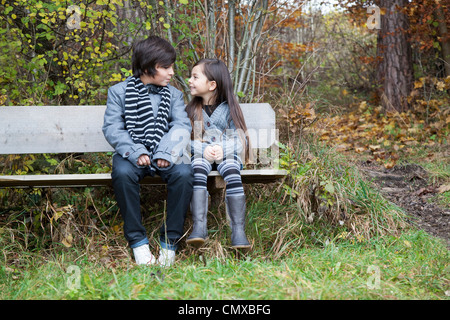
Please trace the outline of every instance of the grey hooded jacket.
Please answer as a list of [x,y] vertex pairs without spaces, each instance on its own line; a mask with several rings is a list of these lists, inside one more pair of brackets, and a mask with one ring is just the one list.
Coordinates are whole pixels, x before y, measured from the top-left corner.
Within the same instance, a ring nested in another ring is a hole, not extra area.
[[[190,141],[190,137],[192,126],[185,110],[185,105],[182,92],[169,84],[171,95],[171,101],[168,125],[165,127],[165,133],[160,142],[151,159],[152,165],[160,170],[165,170],[169,169],[174,165],[182,162],[189,163],[190,159],[187,151],[187,147]],[[134,143],[125,125],[125,95],[128,79],[109,88],[107,99],[107,106],[104,117],[104,123],[102,128],[105,138],[118,154],[125,158],[138,167],[137,160],[142,154],[146,154],[150,156],[149,152],[143,144]],[[161,97],[159,94],[149,94],[150,96],[154,114],[156,116]],[[157,159],[165,159],[171,164],[165,168],[158,168],[156,164]]]
[[191,141],[191,153],[196,157],[200,157],[203,155],[205,148],[209,145],[221,145],[224,153],[224,158],[230,158],[237,157],[237,160],[242,163],[242,158],[243,146],[237,129],[231,117],[230,111],[227,102],[222,102],[209,117],[205,110],[202,111],[203,119],[203,125],[205,132],[201,136],[201,123],[194,123],[194,140]]

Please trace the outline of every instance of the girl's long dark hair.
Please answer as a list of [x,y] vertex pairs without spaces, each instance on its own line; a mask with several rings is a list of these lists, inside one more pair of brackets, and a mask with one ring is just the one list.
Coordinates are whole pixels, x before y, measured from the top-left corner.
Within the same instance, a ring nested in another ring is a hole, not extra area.
[[[229,107],[231,117],[238,131],[241,136],[242,143],[244,147],[246,161],[249,160],[249,139],[247,131],[247,127],[239,104],[233,91],[233,87],[229,71],[224,62],[218,59],[202,59],[196,63],[193,67],[198,66],[203,66],[203,72],[209,81],[216,81],[216,87],[214,99],[214,105],[217,106],[226,101]],[[194,129],[194,122],[200,121],[202,128],[202,136],[204,131],[202,111],[203,107],[203,99],[200,97],[194,97],[187,105],[186,110]],[[246,135],[242,138],[242,134]]]

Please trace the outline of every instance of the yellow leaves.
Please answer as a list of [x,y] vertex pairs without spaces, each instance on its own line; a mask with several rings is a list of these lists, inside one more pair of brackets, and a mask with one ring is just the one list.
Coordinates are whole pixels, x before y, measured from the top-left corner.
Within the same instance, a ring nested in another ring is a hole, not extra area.
[[436,87],[439,91],[443,91],[444,90],[446,86],[444,85],[446,84],[440,81],[436,83]]
[[428,89],[431,87],[433,87],[439,91],[442,91],[450,89],[450,76],[448,76],[444,79],[439,79],[435,77],[422,77],[415,81],[414,84],[414,89],[418,89],[423,88]]
[[72,212],[73,208],[73,206],[71,205],[67,205],[69,206],[66,206],[58,208],[51,207],[52,211],[53,211],[53,215],[50,219],[51,224],[52,223],[55,222],[65,214],[68,213]]
[[421,88],[423,87],[424,81],[423,82],[424,78],[420,78],[420,80],[419,81],[415,81],[414,84],[414,89]]
[[71,219],[73,210],[74,210],[72,205],[69,205],[61,207],[56,207],[51,205],[49,206],[53,214],[50,219],[50,223],[52,227],[52,235],[53,233],[53,227],[56,226],[56,222],[61,219],[62,220],[61,225],[65,225],[65,228],[58,227],[59,231],[56,232],[56,234],[60,234],[59,240],[63,245],[67,247],[71,247],[73,242],[73,236],[70,230],[69,224],[66,222]]
[[123,78],[121,74],[119,73],[115,73],[111,74],[111,76],[109,80],[111,82],[119,82],[123,80]]
[[356,153],[362,153],[367,150],[366,149],[365,147],[362,147],[358,146],[360,147],[355,147],[354,149]]
[[446,184],[448,185],[442,185],[437,189],[438,193],[444,193],[450,191],[450,184]]
[[371,151],[373,152],[380,149],[382,147],[379,145],[370,145],[368,146]]
[[133,284],[132,291],[132,298],[136,299],[138,296],[141,290],[145,288],[145,285],[143,284],[135,284],[134,286]]
[[71,247],[72,246],[73,238],[72,234],[69,234],[61,240],[61,242],[64,246],[69,247]]
[[359,112],[364,113],[362,112],[366,111],[367,107],[367,103],[366,101],[362,101],[359,106],[359,108],[358,106]]
[[291,132],[295,133],[298,129],[302,129],[312,124],[316,119],[316,114],[311,103],[307,103],[305,106],[301,105],[295,106],[287,111],[280,109],[280,112],[282,116],[289,124]]
[[447,86],[450,85],[450,75],[448,76],[444,79],[444,81]]
[[394,167],[396,163],[397,162],[393,159],[390,160],[385,163],[384,162],[384,166],[386,169],[390,169]]

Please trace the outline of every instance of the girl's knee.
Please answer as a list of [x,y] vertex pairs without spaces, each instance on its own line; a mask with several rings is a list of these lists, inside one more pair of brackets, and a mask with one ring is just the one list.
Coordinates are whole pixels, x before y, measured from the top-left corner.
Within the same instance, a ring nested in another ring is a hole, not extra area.
[[207,167],[211,167],[211,163],[209,161],[202,157],[198,157],[200,158],[196,158],[192,159],[191,163],[192,167],[202,166]]
[[241,170],[242,166],[240,162],[234,159],[226,159],[218,165],[218,170],[219,172],[223,172],[225,170],[233,169],[239,171]]

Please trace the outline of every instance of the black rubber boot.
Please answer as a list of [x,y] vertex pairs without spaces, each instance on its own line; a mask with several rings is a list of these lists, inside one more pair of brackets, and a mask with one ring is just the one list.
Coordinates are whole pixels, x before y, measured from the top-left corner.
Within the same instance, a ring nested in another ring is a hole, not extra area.
[[191,210],[193,222],[193,230],[190,236],[187,238],[186,243],[195,247],[201,247],[204,243],[208,237],[207,224],[208,200],[208,190],[194,190],[192,195],[191,206]]
[[245,232],[245,224],[246,206],[245,195],[240,195],[236,196],[226,196],[225,199],[227,207],[230,220],[230,224],[232,232],[231,239],[231,243],[233,248],[238,249],[249,249],[251,246],[247,239]]

